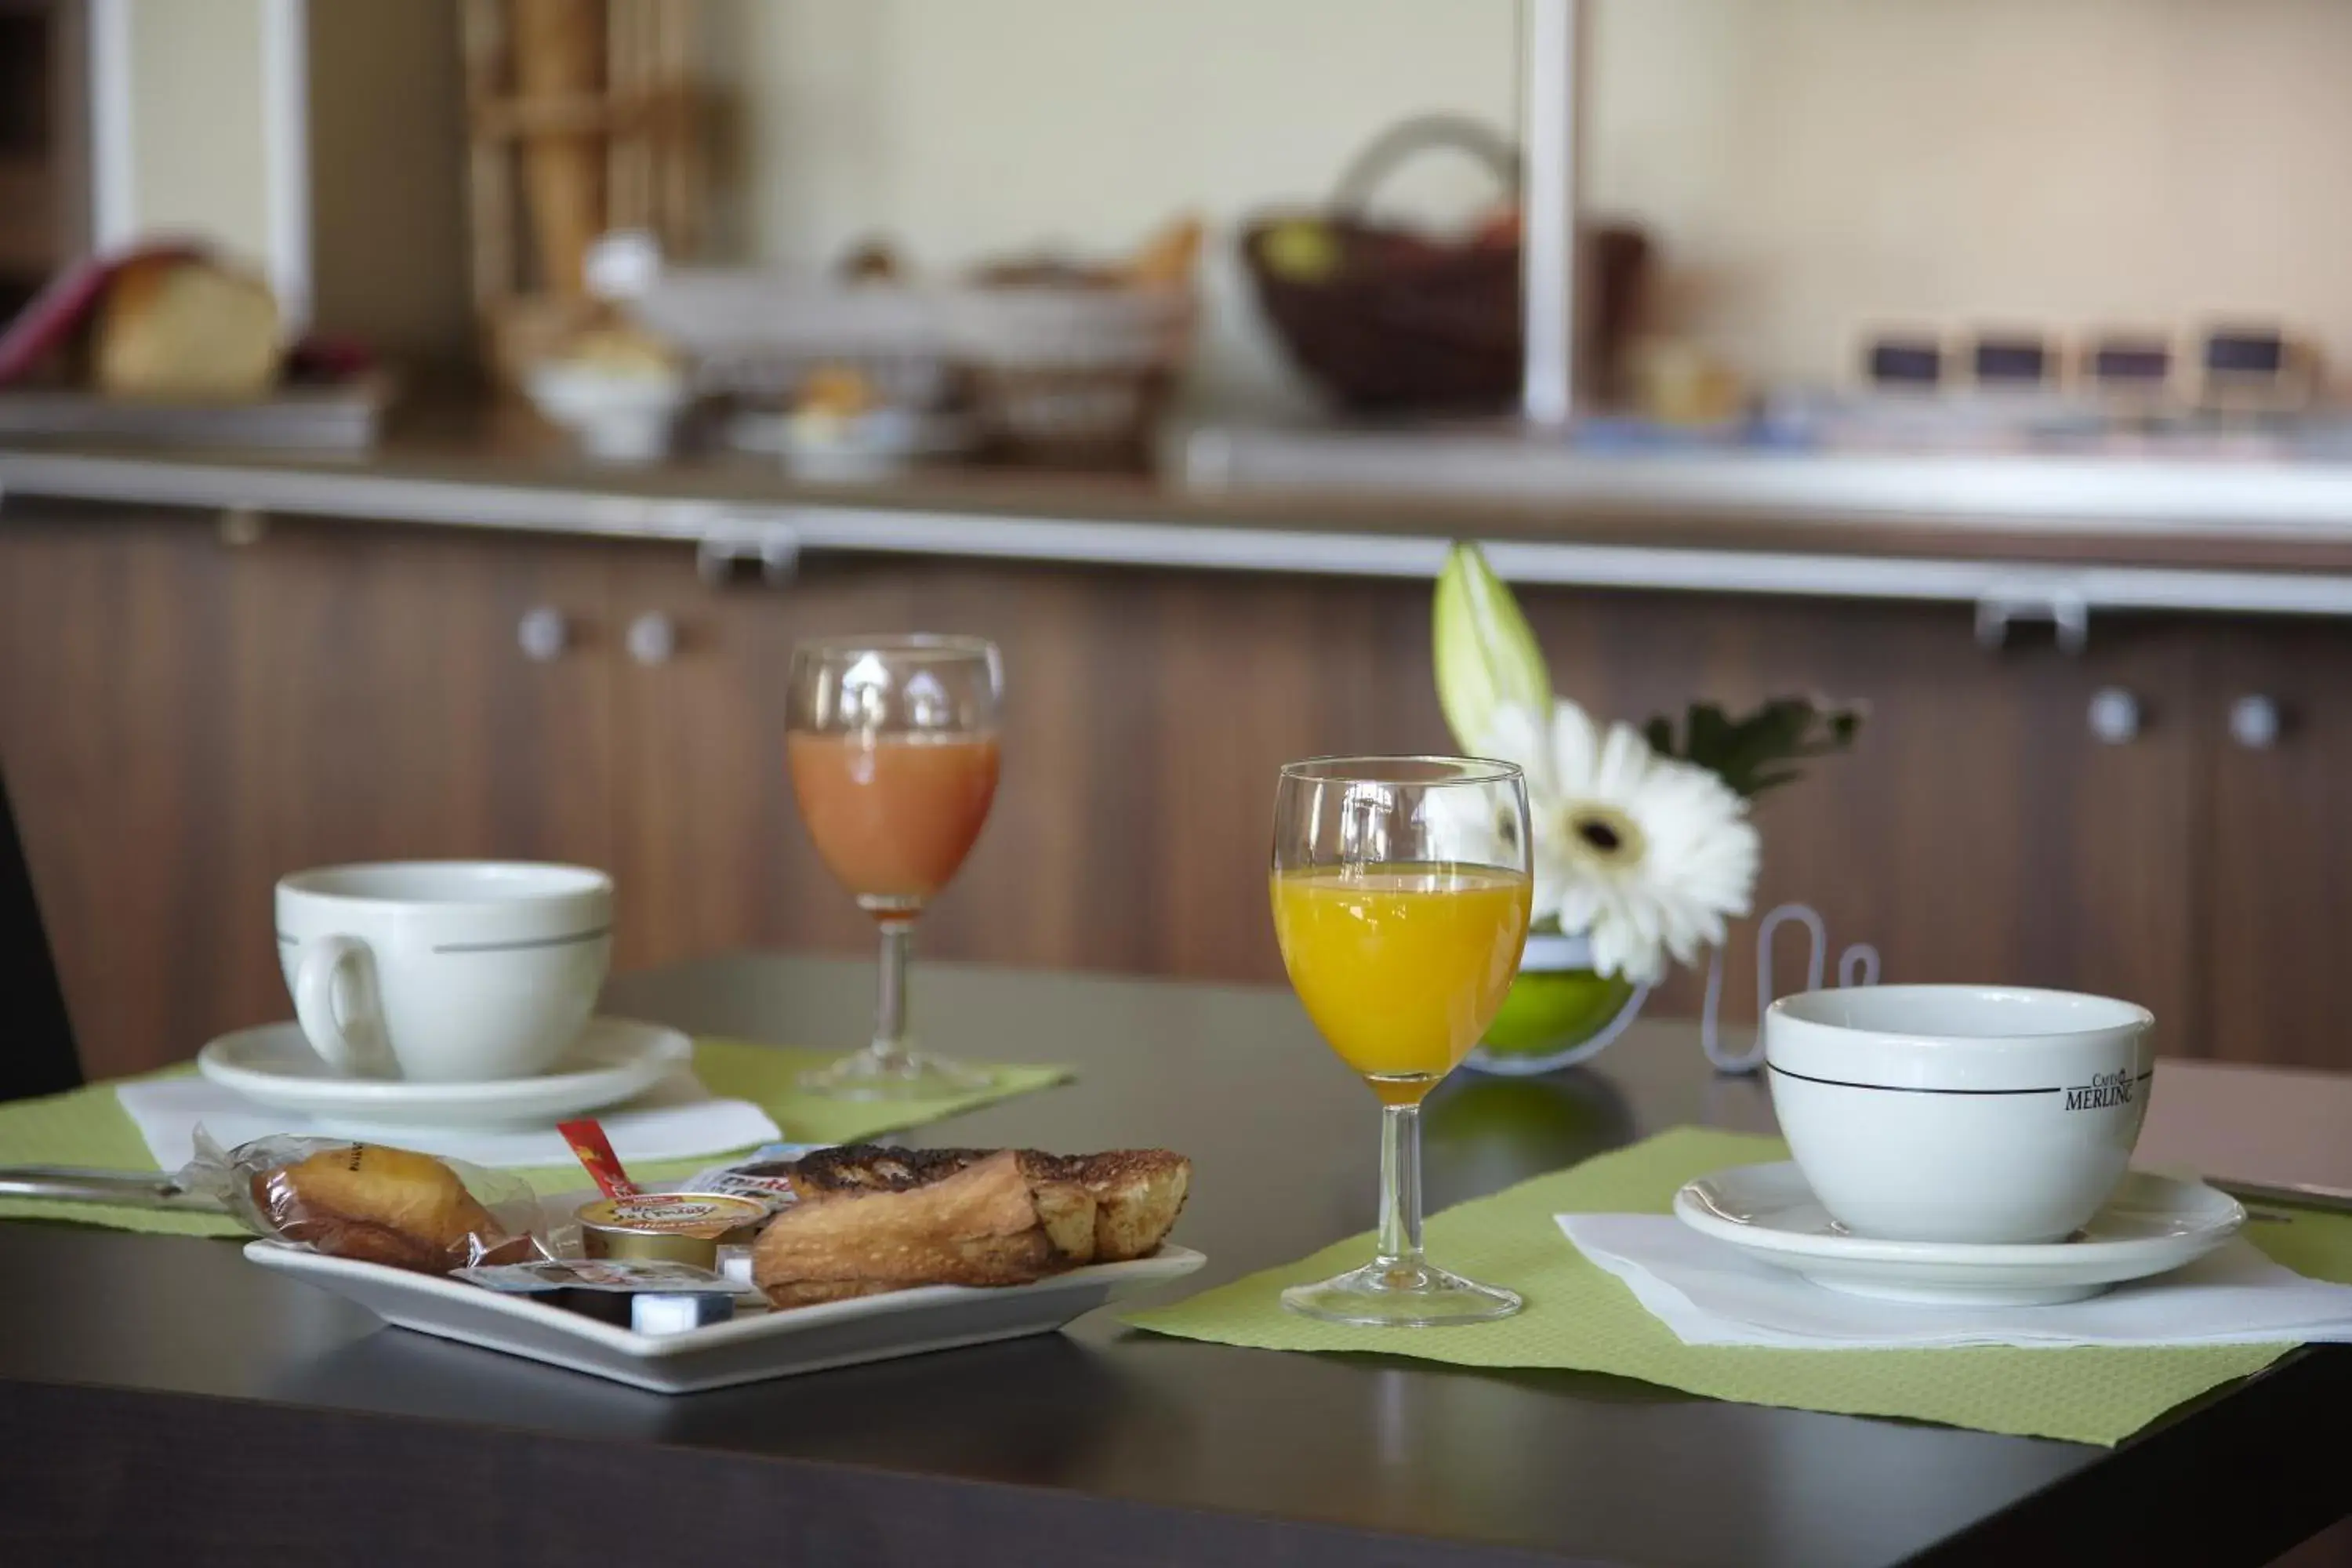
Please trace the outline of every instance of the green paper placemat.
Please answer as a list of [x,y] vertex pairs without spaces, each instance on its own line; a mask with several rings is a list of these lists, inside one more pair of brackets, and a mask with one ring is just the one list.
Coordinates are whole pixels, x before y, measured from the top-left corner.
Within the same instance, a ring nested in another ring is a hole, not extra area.
[[847,1143],[930,1122],[1008,1098],[1055,1085],[1074,1076],[1067,1067],[973,1064],[992,1073],[992,1082],[985,1089],[932,1098],[895,1101],[835,1100],[803,1092],[797,1084],[801,1074],[837,1058],[841,1052],[706,1037],[696,1041],[695,1072],[714,1096],[747,1100],[764,1107],[791,1142]]
[[[1491,1324],[1440,1329],[1359,1328],[1321,1322],[1284,1311],[1277,1292],[1365,1261],[1372,1247],[1367,1233],[1306,1258],[1124,1320],[1156,1332],[1239,1346],[1300,1351],[1383,1352],[1465,1366],[1578,1369],[1622,1375],[1723,1400],[1837,1413],[1906,1417],[1990,1431],[2112,1446],[2180,1402],[2263,1368],[2285,1352],[2287,1345],[2163,1349],[2074,1348],[1796,1351],[1685,1345],[1639,1305],[1625,1285],[1582,1258],[1551,1219],[1559,1212],[1667,1212],[1680,1184],[1715,1168],[1787,1158],[1786,1145],[1777,1140],[1684,1127],[1432,1216],[1425,1232],[1433,1259],[1479,1279],[1519,1290],[1528,1304],[1520,1315]],[[2312,1277],[2352,1284],[2352,1217],[2296,1210],[2291,1223],[2252,1224],[2247,1235],[2279,1262]]]
[[[995,1080],[984,1089],[931,1099],[888,1101],[835,1100],[804,1093],[798,1089],[798,1075],[837,1057],[839,1052],[703,1037],[695,1042],[695,1072],[715,1096],[749,1100],[765,1109],[789,1142],[850,1142],[927,1123],[1005,1098],[1051,1086],[1072,1076],[1060,1066],[992,1066]],[[0,1105],[0,1164],[58,1164],[143,1171],[155,1169],[145,1142],[120,1106],[110,1081],[52,1097]],[[244,1234],[233,1220],[207,1214],[0,1197],[0,1216],[86,1223],[155,1234],[227,1236]],[[540,1192],[563,1192],[588,1184],[577,1165],[513,1171]],[[634,1165],[632,1175],[655,1182],[684,1178],[711,1163],[706,1158]],[[156,1076],[184,1074],[194,1068],[181,1065]]]

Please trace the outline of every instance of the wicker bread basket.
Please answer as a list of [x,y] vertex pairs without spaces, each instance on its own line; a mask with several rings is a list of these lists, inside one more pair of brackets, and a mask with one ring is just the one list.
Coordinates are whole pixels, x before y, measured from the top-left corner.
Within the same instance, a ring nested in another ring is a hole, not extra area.
[[632,306],[638,321],[669,340],[693,359],[699,388],[765,403],[790,403],[810,374],[829,366],[853,368],[893,404],[921,409],[936,406],[949,395],[953,354],[948,308],[942,293],[887,284],[853,283],[793,272],[708,268],[667,270]]
[[1153,436],[1188,353],[1194,307],[1189,289],[1074,283],[967,286],[948,297],[948,313],[956,357],[971,373],[984,443],[999,457],[1060,466],[1131,468],[1148,464]]
[[[1241,250],[1263,312],[1297,365],[1341,407],[1362,412],[1501,410],[1514,404],[1522,374],[1521,249],[1515,222],[1454,241],[1366,216],[1370,199],[1381,183],[1409,158],[1439,147],[1465,151],[1490,167],[1507,195],[1516,199],[1520,183],[1517,155],[1496,132],[1475,121],[1436,115],[1406,121],[1376,139],[1344,173],[1327,208],[1269,213],[1248,226]],[[1641,231],[1622,226],[1588,226],[1580,237],[1581,275],[1590,280],[1580,333],[1582,391],[1605,395],[1613,388],[1621,351],[1633,324],[1649,248]]]

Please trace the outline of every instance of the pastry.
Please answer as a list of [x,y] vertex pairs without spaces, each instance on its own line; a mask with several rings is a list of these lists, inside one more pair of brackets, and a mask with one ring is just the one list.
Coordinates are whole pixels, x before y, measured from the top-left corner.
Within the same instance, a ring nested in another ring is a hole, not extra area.
[[870,238],[857,244],[836,267],[837,275],[850,283],[898,283],[905,280],[907,269],[895,250],[887,241],[880,238]]
[[1170,225],[1128,261],[1123,268],[1127,282],[1145,288],[1182,289],[1191,287],[1203,237],[1203,226],[1197,217],[1187,216]]
[[883,399],[869,377],[853,367],[828,363],[813,370],[802,385],[794,401],[795,413],[806,416],[820,416],[847,420],[874,411],[883,405]]
[[560,363],[622,380],[668,381],[679,375],[677,354],[664,340],[633,326],[608,325],[583,331],[571,342]]
[[1128,1260],[1156,1249],[1176,1220],[1189,1184],[1190,1161],[1167,1151],[1130,1151],[1076,1157],[1012,1150],[901,1150],[856,1145],[817,1151],[782,1169],[796,1201],[764,1229],[753,1249],[753,1280],[780,1308],[931,1284],[1019,1285],[1086,1263]]
[[253,1201],[280,1237],[332,1256],[436,1273],[484,1262],[509,1261],[500,1250],[518,1251],[522,1238],[512,1237],[468,1191],[455,1172],[439,1159],[409,1151],[362,1143],[322,1150],[295,1163],[263,1171],[252,1178]]

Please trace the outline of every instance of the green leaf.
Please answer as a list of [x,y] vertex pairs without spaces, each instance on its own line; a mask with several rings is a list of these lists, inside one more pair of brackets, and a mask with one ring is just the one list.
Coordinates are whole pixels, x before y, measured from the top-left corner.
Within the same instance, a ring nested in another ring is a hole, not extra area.
[[1440,705],[1458,744],[1469,752],[1484,743],[1496,710],[1506,704],[1525,704],[1548,724],[1552,698],[1550,680],[1538,643],[1509,589],[1491,569],[1475,542],[1455,543],[1436,585],[1433,612],[1433,655]]
[[1651,720],[1644,731],[1654,751],[1713,770],[1734,792],[1749,798],[1798,779],[1802,771],[1790,764],[1802,759],[1829,755],[1850,748],[1860,732],[1864,714],[1858,704],[1831,705],[1816,698],[1781,697],[1768,700],[1748,714],[1732,719],[1715,702],[1694,702],[1685,714],[1681,743],[1675,743],[1673,721],[1664,715]]

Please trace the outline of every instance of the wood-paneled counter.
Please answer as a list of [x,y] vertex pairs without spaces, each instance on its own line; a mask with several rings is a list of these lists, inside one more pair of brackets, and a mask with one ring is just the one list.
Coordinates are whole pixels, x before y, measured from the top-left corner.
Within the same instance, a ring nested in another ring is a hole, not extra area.
[[[1530,549],[1614,549],[1783,562],[1842,538],[1839,561],[1974,563],[1992,581],[2080,568],[2342,587],[2352,539],[2199,538],[1698,518],[1681,524],[1423,505],[1169,499],[1137,484],[1004,480],[812,499],[733,464],[614,478],[559,460],[421,445],[361,466],[71,452],[0,452],[0,746],[89,1072],[109,1074],[186,1056],[216,1030],[287,1013],[267,910],[274,877],[301,865],[372,857],[505,854],[609,865],[622,887],[620,963],[632,967],[753,944],[861,950],[869,934],[815,864],[782,777],[783,667],[799,637],[925,626],[989,635],[1004,646],[1010,679],[1003,794],[979,851],[922,932],[927,950],[975,959],[1229,979],[1277,976],[1262,875],[1273,769],[1312,752],[1442,748],[1427,651],[1427,569],[1353,570],[1337,555],[1368,539],[1430,553],[1466,531]],[[2352,760],[2352,625],[2319,616],[2093,612],[2087,646],[2069,653],[2035,627],[1985,647],[1970,598],[1586,584],[1533,572],[1524,595],[1564,691],[1616,714],[1807,689],[1871,703],[1862,748],[1767,801],[1764,898],[1817,904],[1836,940],[1875,942],[1890,979],[2005,978],[2116,992],[2153,1006],[2171,1053],[2352,1067],[2331,1006],[2352,834],[2333,806]],[[770,549],[759,527],[809,510],[933,530],[926,547]],[[1334,560],[1187,563],[1126,550],[1137,534],[1162,544],[1330,538]],[[1096,534],[1096,560],[1031,551],[1006,530],[1047,525]],[[1728,991],[1745,1014],[1750,931],[1740,932]],[[446,517],[447,485],[478,498],[480,516]],[[2247,720],[2244,698],[2266,700],[2276,733]],[[358,522],[415,504],[419,522]],[[1686,983],[1655,1005],[1696,1011]]]

